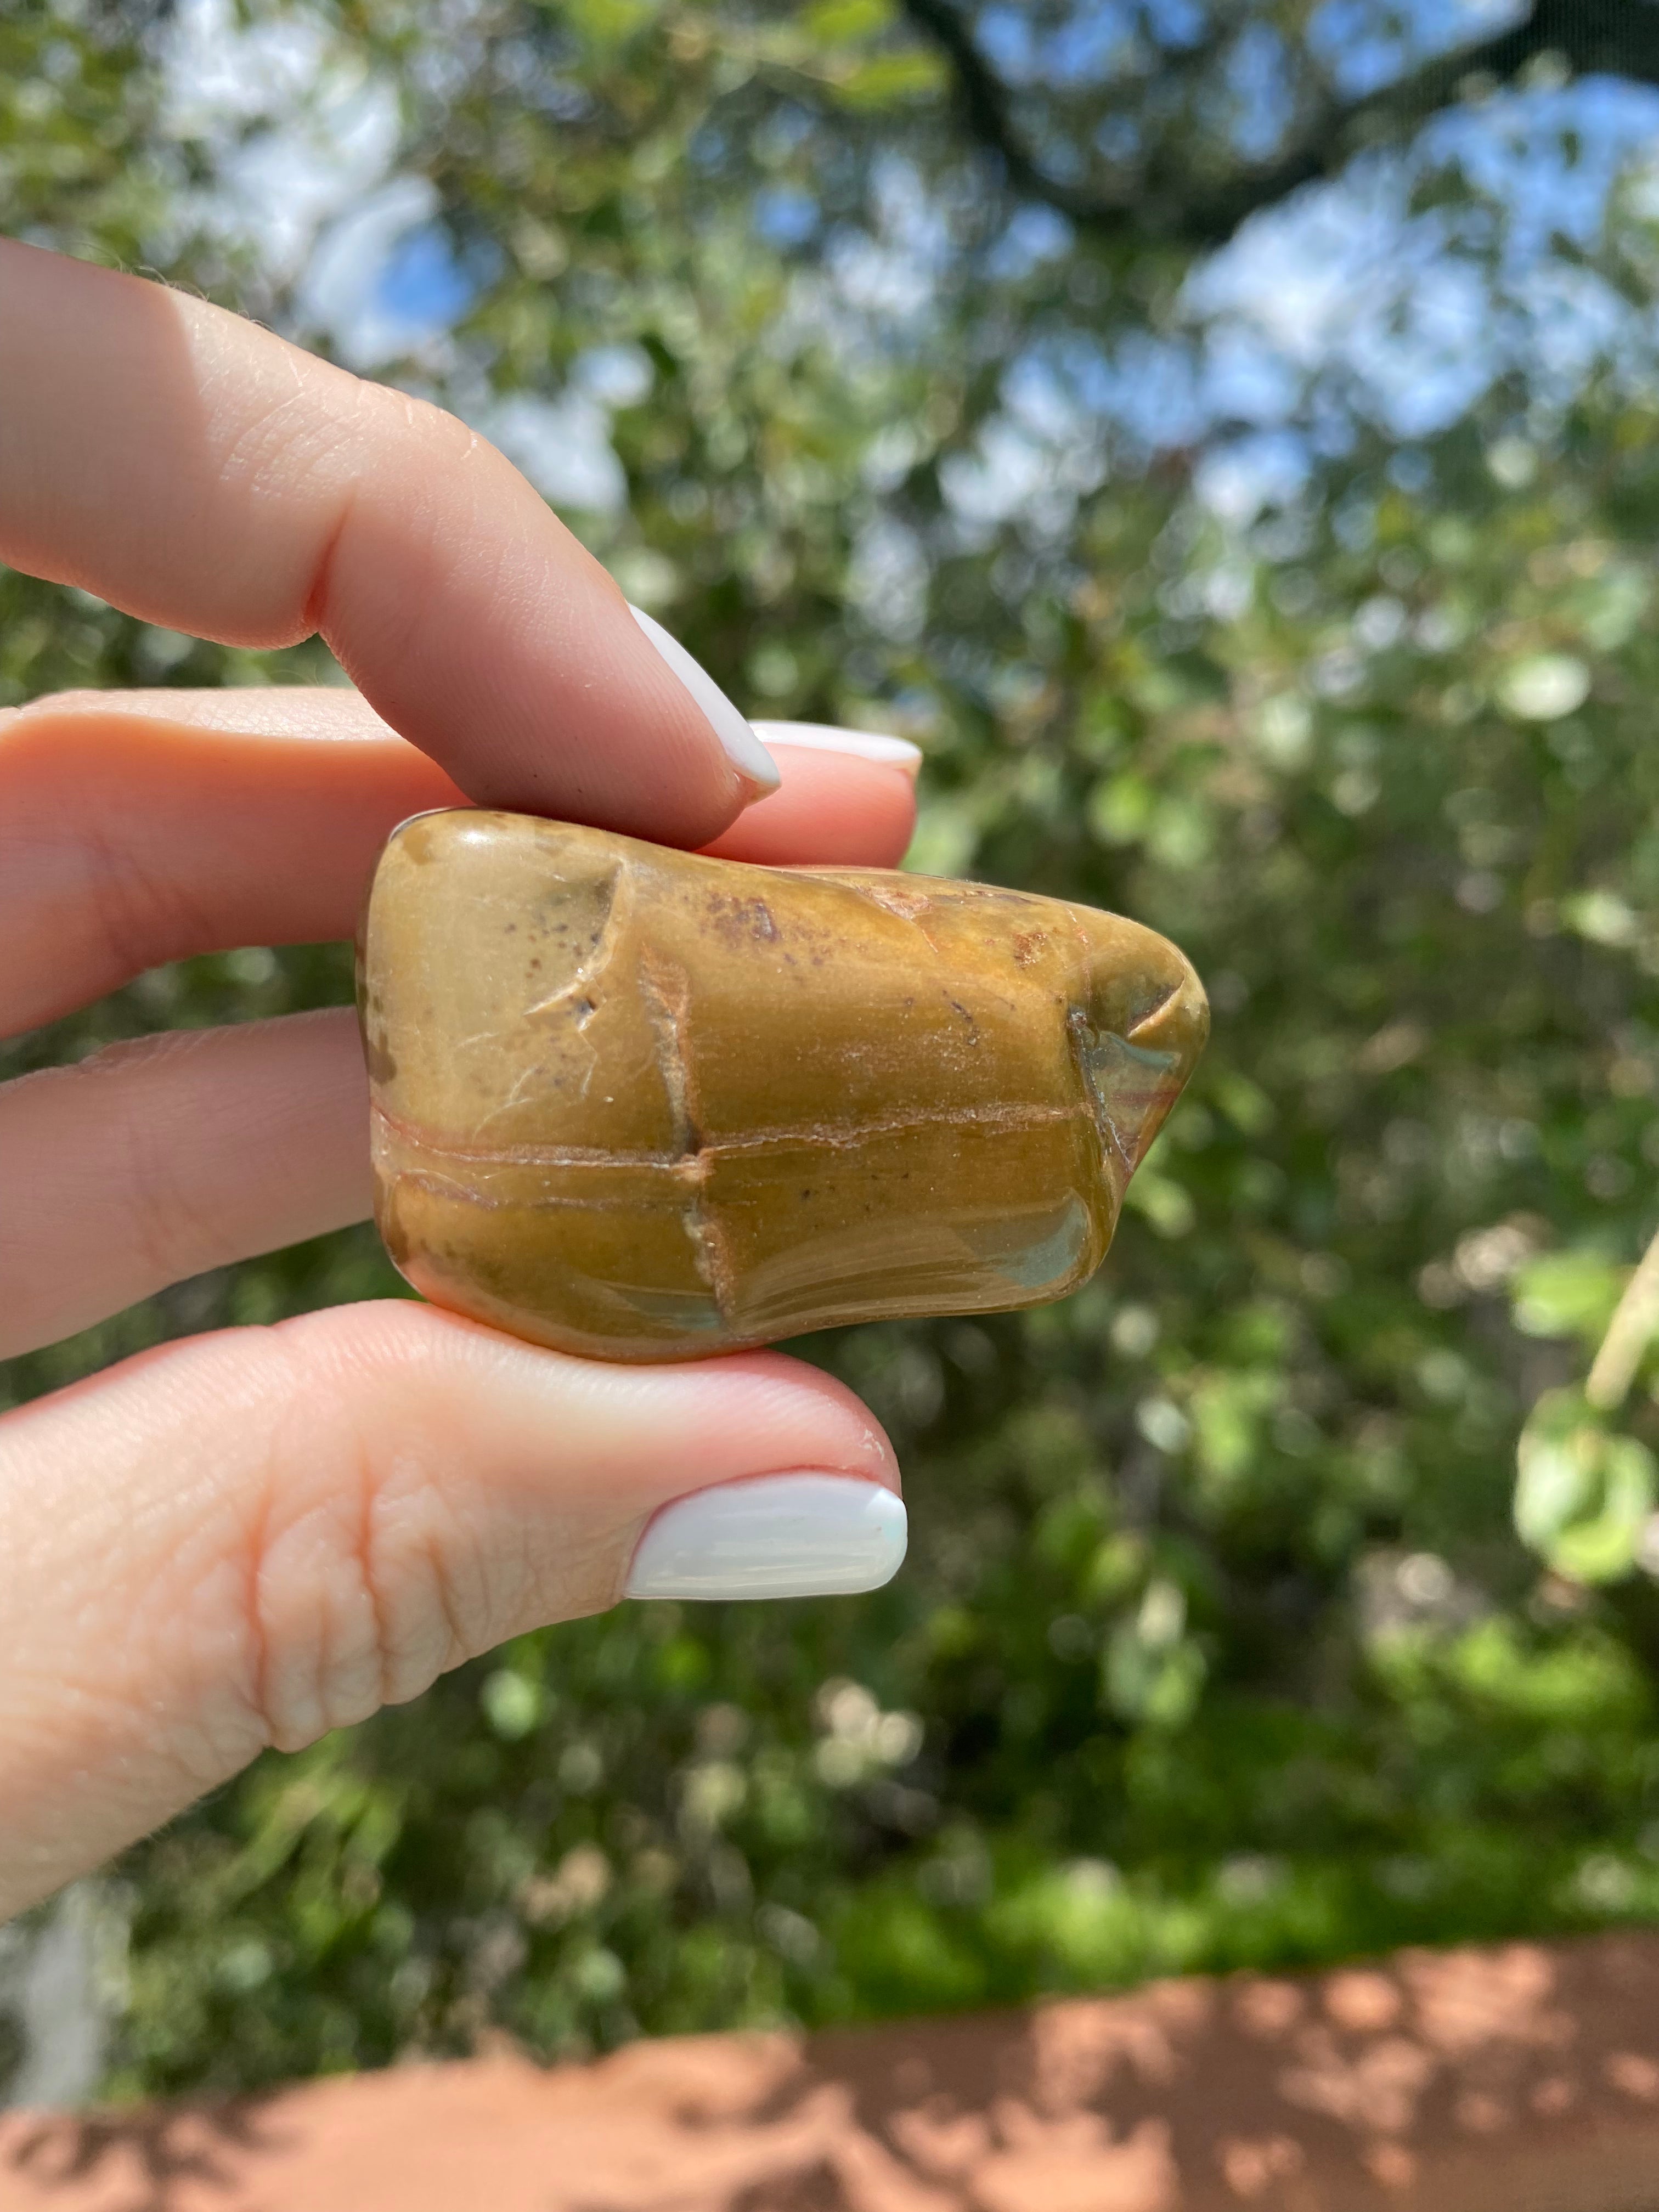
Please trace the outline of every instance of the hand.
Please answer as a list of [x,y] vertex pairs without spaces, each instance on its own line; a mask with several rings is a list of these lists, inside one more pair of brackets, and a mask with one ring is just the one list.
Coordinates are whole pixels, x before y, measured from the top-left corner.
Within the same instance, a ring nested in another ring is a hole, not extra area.
[[[358,690],[68,695],[0,716],[0,1035],[34,1026],[161,962],[210,950],[349,935],[380,840],[407,813],[469,799],[540,811],[753,860],[896,860],[912,822],[902,747],[777,728],[783,787],[768,798],[769,759],[707,676],[635,621],[615,586],[501,456],[442,412],[324,365],[240,319],[160,288],[0,242],[0,559],[82,586],[149,620],[224,641],[271,647],[320,630]],[[0,1918],[46,1893],[229,1777],[269,1744],[289,1749],[424,1689],[439,1673],[529,1627],[609,1607],[629,1588],[712,1595],[866,1587],[893,1571],[903,1537],[892,1451],[869,1413],[830,1378],[772,1353],[657,1370],[605,1367],[527,1346],[423,1305],[390,1300],[164,1346],[0,1419]],[[362,1218],[369,1208],[366,1089],[352,1014],[344,1009],[143,1041],[0,1087],[0,1357],[63,1336],[173,1280]]]

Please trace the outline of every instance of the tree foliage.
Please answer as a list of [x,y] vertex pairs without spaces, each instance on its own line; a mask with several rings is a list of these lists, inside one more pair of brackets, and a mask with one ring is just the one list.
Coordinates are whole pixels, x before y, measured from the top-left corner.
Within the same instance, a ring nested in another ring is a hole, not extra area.
[[[1512,1496],[1518,1432],[1541,1394],[1573,1387],[1652,1228],[1659,1135],[1659,757],[1652,746],[1659,389],[1645,346],[1659,235],[1640,166],[1610,167],[1572,217],[1538,205],[1529,145],[1579,174],[1586,88],[1555,81],[1464,105],[1347,182],[1382,198],[1400,298],[1453,279],[1486,305],[1449,359],[1425,337],[1402,377],[1279,325],[1237,374],[1262,283],[1302,282],[1296,202],[1270,270],[1195,257],[1238,223],[1192,213],[1248,185],[1261,208],[1348,42],[1378,45],[1421,109],[1463,98],[1399,9],[1031,7],[1036,60],[983,10],[848,0],[787,9],[605,0],[248,8],[216,20],[247,75],[228,92],[198,82],[202,15],[30,5],[0,24],[0,195],[11,230],[173,276],[462,409],[553,489],[601,557],[757,710],[906,730],[927,753],[915,864],[1115,905],[1174,935],[1210,983],[1216,1034],[1191,1094],[1146,1165],[1103,1275],[1072,1301],[1024,1317],[854,1330],[802,1346],[866,1393],[901,1448],[915,1547],[900,1580],[867,1600],[783,1607],[642,1607],[526,1639],[362,1728],[255,1771],[128,1858],[131,1977],[116,2081],[147,2089],[237,2082],[473,2045],[496,2026],[552,2054],[653,2031],[984,2003],[1187,1968],[1323,1960],[1407,1941],[1508,1936],[1659,1913],[1659,1613],[1639,1512],[1613,1547],[1559,1540],[1603,1507]],[[78,594],[0,574],[0,698],[70,684],[309,680],[324,656],[234,653],[139,625]],[[4,1373],[14,1401],[171,1333],[397,1287],[366,1230],[198,1281]],[[161,1023],[228,1021],[347,996],[341,953],[250,948],[167,970],[6,1053],[17,1070]],[[283,222],[271,178],[356,130],[415,197],[380,261],[338,278],[353,210]],[[1659,1442],[1645,1366],[1619,1428],[1633,1449]],[[1654,9],[1629,0],[1632,77]]]
[[1437,114],[1507,88],[1598,75],[1659,84],[1659,9],[1644,0],[1535,0],[1515,8],[1342,7],[1312,0],[1253,4],[1082,6],[1051,0],[1017,11],[945,0],[903,0],[903,14],[949,60],[961,119],[969,135],[1020,191],[1097,235],[1158,236],[1197,251],[1224,245],[1244,221],[1305,185],[1333,176],[1361,151],[1401,145]]

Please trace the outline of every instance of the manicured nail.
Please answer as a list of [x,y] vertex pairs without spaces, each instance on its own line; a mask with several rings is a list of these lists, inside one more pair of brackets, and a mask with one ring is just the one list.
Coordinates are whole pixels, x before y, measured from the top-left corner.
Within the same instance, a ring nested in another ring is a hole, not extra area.
[[781,781],[779,769],[748,722],[694,657],[653,618],[635,605],[629,608],[642,632],[700,708],[739,775],[761,795],[776,789]]
[[923,758],[920,747],[907,740],[889,735],[811,723],[780,721],[759,721],[751,726],[763,743],[811,750],[834,751],[897,768],[915,780]]
[[850,1594],[879,1588],[895,1575],[906,1553],[907,1518],[903,1503],[891,1490],[860,1477],[799,1471],[723,1484],[680,1498],[658,1512],[641,1540],[629,1573],[626,1595],[637,1598],[751,1599]]

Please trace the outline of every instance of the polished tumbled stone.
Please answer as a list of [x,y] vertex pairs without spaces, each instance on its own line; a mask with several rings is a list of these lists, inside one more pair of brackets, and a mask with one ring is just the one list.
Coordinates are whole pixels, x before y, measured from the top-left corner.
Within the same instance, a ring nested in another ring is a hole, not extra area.
[[617,1360],[693,1357],[856,1320],[1026,1307],[1083,1282],[1106,1253],[1127,1180],[1189,1074],[1207,1030],[1207,1006],[1194,970],[1173,945],[1133,921],[1054,899],[883,870],[763,868],[693,856],[595,830],[505,813],[459,811],[418,817],[393,834],[377,871],[361,935],[359,995],[371,1080],[377,1220],[398,1268],[430,1298],[538,1342]]

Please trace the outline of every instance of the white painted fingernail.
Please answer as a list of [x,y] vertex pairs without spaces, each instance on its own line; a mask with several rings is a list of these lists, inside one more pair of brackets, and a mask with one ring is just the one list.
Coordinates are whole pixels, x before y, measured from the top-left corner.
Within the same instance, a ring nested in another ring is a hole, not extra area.
[[811,723],[759,720],[751,726],[764,744],[837,752],[898,768],[915,780],[923,759],[921,749],[911,742],[890,735]]
[[625,1594],[635,1598],[753,1599],[848,1594],[873,1589],[890,1581],[902,1563],[907,1545],[907,1516],[902,1502],[892,1491],[861,1477],[799,1471],[726,1483],[680,1498],[661,1510],[647,1528],[635,1555]]
[[775,790],[781,781],[780,771],[750,724],[694,657],[653,617],[630,603],[630,610],[643,634],[689,692],[709,723],[735,769],[760,794]]

